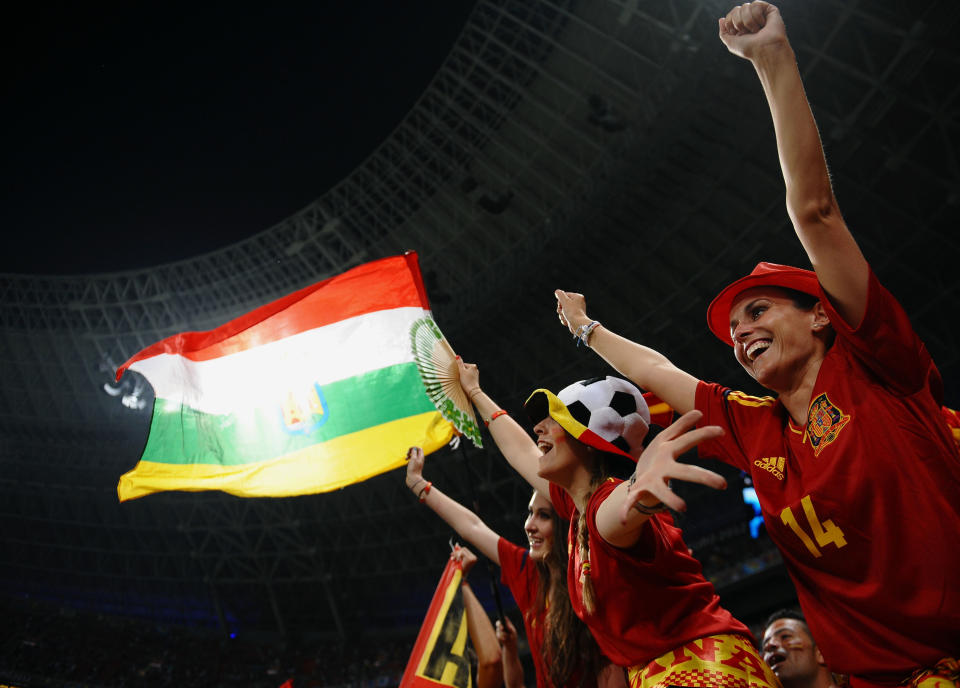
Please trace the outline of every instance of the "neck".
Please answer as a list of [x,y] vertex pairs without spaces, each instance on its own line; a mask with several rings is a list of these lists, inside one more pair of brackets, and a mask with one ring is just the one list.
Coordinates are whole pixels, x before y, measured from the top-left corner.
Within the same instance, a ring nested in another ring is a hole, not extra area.
[[803,677],[795,677],[794,680],[783,680],[782,684],[784,688],[838,688],[837,684],[834,682],[832,673],[825,667],[821,665],[819,670],[814,677],[809,676]]
[[801,368],[794,371],[790,378],[789,383],[779,389],[773,388],[779,399],[786,409],[794,423],[802,426],[806,424],[809,407],[816,382],[823,360],[822,356],[808,358]]
[[595,488],[590,473],[586,471],[578,471],[573,477],[573,479],[568,486],[564,486],[564,488],[570,496],[579,512],[583,513],[586,508],[589,495],[593,492]]

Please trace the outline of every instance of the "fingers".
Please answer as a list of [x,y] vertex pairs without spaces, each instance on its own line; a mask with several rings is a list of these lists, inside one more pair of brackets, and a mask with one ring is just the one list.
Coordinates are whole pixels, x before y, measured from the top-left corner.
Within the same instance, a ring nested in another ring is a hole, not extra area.
[[767,8],[771,5],[761,0],[733,7],[720,22],[720,35],[744,35],[758,32],[766,25]]
[[689,464],[677,463],[675,470],[670,472],[669,478],[674,479],[701,484],[716,489],[726,489],[727,485],[726,479],[722,475],[701,467]]
[[670,441],[681,435],[685,432],[695,427],[701,419],[703,415],[701,411],[693,409],[680,416],[654,439],[655,444],[659,439],[661,442]]
[[704,427],[689,431],[676,438],[669,441],[669,450],[674,458],[692,449],[701,443],[705,441],[719,437],[724,434],[724,430],[718,426],[706,426]]

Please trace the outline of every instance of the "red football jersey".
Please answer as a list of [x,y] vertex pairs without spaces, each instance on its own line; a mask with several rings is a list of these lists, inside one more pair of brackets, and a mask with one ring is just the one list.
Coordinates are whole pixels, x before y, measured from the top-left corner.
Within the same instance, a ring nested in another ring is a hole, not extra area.
[[[543,653],[545,611],[534,613],[539,585],[539,577],[536,564],[529,556],[529,551],[506,540],[501,537],[498,542],[498,552],[500,561],[502,582],[508,586],[523,617],[526,636],[535,667],[538,688],[552,688],[546,660]],[[573,688],[580,686],[581,671],[577,671],[567,682],[566,686]],[[595,678],[589,678],[584,681],[582,688],[595,688]]]
[[782,553],[813,635],[832,670],[861,677],[865,681],[897,681],[916,669],[960,652],[960,456],[941,413],[942,381],[926,349],[915,334],[902,308],[871,272],[866,315],[858,328],[849,328],[821,295],[837,335],[823,362],[814,388],[806,426],[796,426],[777,399],[752,397],[714,384],[699,383],[696,405],[705,414],[700,425],[721,425],[727,434],[699,446],[700,455],[718,457],[751,474],[769,534]]
[[616,664],[627,667],[645,664],[689,641],[710,635],[737,634],[751,637],[748,629],[721,606],[711,583],[704,578],[699,562],[691,556],[669,514],[662,513],[652,517],[646,522],[639,541],[630,549],[619,549],[603,540],[596,528],[596,511],[621,481],[611,478],[599,486],[590,497],[586,519],[589,536],[590,575],[596,596],[596,613],[588,615],[583,605],[580,579],[582,564],[576,541],[576,529],[579,515],[569,495],[555,485],[550,485],[550,497],[558,514],[571,522],[568,540],[568,585],[574,610],[590,629],[601,651]]

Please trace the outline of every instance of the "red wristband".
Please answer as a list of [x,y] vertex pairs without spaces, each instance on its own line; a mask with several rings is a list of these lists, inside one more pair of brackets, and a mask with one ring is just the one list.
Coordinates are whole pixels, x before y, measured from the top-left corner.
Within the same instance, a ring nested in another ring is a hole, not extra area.
[[503,415],[508,415],[508,412],[502,409],[499,409],[493,413],[488,421],[485,421],[485,425],[487,426],[497,418]]

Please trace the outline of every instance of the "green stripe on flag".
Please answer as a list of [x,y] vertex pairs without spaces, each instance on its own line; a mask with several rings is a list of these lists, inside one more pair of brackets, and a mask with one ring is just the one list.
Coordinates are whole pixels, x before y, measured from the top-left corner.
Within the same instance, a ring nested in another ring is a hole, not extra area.
[[320,388],[326,403],[326,422],[307,435],[288,431],[284,423],[281,405],[259,408],[240,414],[220,415],[204,413],[161,398],[155,401],[153,420],[142,460],[170,464],[190,464],[239,465],[269,460],[340,436],[399,419],[436,410],[427,395],[415,363],[403,363],[324,385]]

